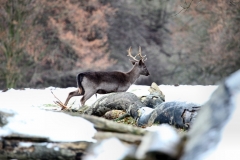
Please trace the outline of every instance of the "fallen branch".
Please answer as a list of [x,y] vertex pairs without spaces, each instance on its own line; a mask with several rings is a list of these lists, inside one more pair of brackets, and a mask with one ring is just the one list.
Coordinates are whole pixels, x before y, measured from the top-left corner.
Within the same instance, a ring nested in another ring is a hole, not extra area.
[[1,146],[1,150],[0,159],[19,159],[23,160],[32,159],[65,159],[63,160],[81,159],[78,156],[86,153],[86,149],[90,146],[91,142],[79,142],[65,143],[61,143],[47,142],[49,143],[36,142],[36,139],[33,139],[33,143],[30,139],[19,140],[14,138],[9,137],[7,138],[3,138],[0,142],[4,146]]
[[61,110],[67,110],[69,108],[63,104],[53,93],[51,90],[51,92],[53,95],[58,101],[54,101],[55,104],[61,107]]
[[93,138],[99,140],[107,139],[113,137],[115,137],[121,140],[122,141],[129,143],[139,144],[141,141],[143,136],[130,134],[122,133],[108,132],[104,132],[98,131]]
[[112,121],[116,121],[116,122],[128,117],[130,117],[130,114],[128,113],[126,113],[117,118]]
[[[197,105],[198,104],[184,102],[172,101],[173,102],[168,102],[160,103],[162,104],[156,106],[156,108],[151,111],[149,108],[149,113],[148,113],[144,115],[140,115],[137,121],[137,125],[140,126],[150,126],[155,123],[156,124],[162,124],[164,123],[169,124],[177,128],[185,129],[186,130],[190,129],[197,115],[197,112],[200,110],[201,106]],[[144,114],[144,111],[139,112]],[[148,108],[143,108],[146,109]]]
[[74,116],[78,116],[83,118],[93,123],[95,128],[99,130],[115,132],[126,133],[137,135],[144,135],[147,131],[141,128],[125,124],[118,123],[110,120],[108,120],[104,118],[88,115],[82,114],[80,114],[76,112],[63,112],[65,113]]
[[139,99],[135,94],[128,92],[122,92],[118,93],[113,93],[106,96],[104,96],[99,99],[91,106],[84,112],[84,114],[93,115],[101,117],[102,116],[107,112],[113,110],[122,110],[129,114],[130,115],[135,119],[137,118],[138,114],[137,110],[142,107],[146,107],[145,106]]

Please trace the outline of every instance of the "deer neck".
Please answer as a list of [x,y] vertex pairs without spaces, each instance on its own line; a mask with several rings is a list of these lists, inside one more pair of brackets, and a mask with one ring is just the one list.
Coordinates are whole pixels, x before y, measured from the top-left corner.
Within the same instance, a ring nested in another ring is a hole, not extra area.
[[133,68],[128,72],[127,73],[127,74],[129,78],[129,82],[132,84],[135,82],[140,75],[140,71],[138,67],[137,66],[133,66]]

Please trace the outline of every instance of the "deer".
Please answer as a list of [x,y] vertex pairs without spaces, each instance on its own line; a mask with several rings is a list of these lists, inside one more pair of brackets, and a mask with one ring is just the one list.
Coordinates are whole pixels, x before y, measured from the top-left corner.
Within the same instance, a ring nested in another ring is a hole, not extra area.
[[[69,93],[64,105],[67,106],[68,102],[72,97],[77,96],[83,96],[80,101],[81,102],[81,106],[84,106],[85,102],[95,94],[106,94],[114,92],[123,92],[127,91],[132,84],[140,77],[140,75],[148,76],[150,75],[146,66],[143,62],[147,60],[146,55],[142,56],[141,49],[141,47],[139,47],[139,52],[137,55],[133,56],[131,52],[131,47],[126,51],[128,52],[127,56],[128,56],[132,59],[129,59],[132,63],[133,66],[130,71],[126,72],[114,71],[109,71],[87,72],[79,73],[76,77],[77,85],[78,89],[74,91]],[[137,57],[141,57],[138,60]]]

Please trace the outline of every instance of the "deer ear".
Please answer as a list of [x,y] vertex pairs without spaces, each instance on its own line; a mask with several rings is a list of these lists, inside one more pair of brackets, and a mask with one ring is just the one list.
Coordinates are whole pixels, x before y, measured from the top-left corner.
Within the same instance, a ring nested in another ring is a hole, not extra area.
[[130,60],[133,65],[135,65],[137,63],[134,61]]
[[140,66],[144,64],[142,60],[139,60],[139,64]]

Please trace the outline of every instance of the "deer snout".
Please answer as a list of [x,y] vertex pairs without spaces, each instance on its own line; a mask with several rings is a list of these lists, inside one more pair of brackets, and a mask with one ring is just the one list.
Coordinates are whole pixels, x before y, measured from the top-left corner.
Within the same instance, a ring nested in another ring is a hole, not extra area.
[[148,71],[145,75],[148,76],[150,75]]

